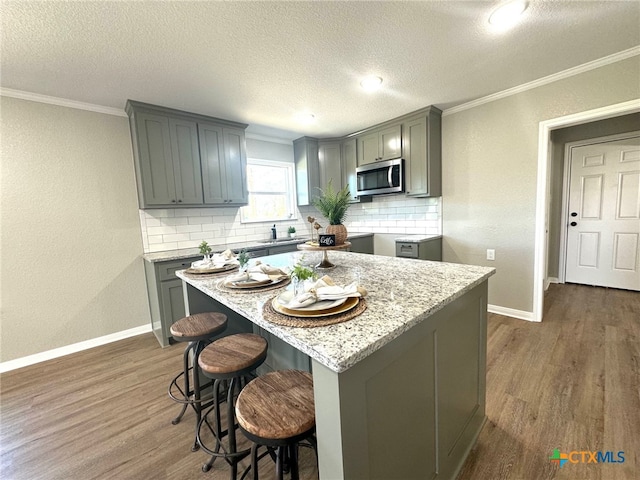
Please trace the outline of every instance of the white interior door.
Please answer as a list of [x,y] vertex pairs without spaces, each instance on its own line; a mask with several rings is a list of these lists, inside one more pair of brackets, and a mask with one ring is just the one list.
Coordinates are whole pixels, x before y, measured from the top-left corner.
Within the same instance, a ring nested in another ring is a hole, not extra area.
[[567,221],[567,259],[565,277],[567,282],[634,290],[640,290],[640,135],[630,138],[571,148],[570,160],[569,215]]

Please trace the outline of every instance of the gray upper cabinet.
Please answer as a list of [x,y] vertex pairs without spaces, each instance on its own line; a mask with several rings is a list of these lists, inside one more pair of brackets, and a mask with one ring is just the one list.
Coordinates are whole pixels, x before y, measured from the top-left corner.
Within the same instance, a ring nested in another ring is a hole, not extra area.
[[224,127],[214,124],[199,123],[198,128],[204,192],[204,204],[209,205],[245,205],[248,201],[248,195],[246,185],[246,153],[244,137],[244,130]]
[[405,173],[406,195],[424,197],[441,195],[441,111],[434,107],[430,107],[418,115],[407,119],[403,124],[403,156],[405,160]]
[[239,205],[246,205],[248,202],[248,196],[246,174],[246,153],[245,134],[244,129],[225,127],[223,129],[225,168],[225,175],[227,190],[227,197],[228,203]]
[[357,187],[356,170],[357,164],[356,141],[355,137],[342,141],[342,150],[343,186],[348,186],[352,201],[357,201]]
[[135,127],[137,142],[134,142],[134,149],[138,151],[136,166],[140,206],[194,205],[203,204],[202,188],[196,124],[192,122],[184,122],[171,119],[165,116],[146,113],[141,113],[136,117]]
[[402,154],[402,135],[401,137],[402,128],[401,124],[395,124],[367,132],[357,137],[357,157],[359,166],[379,161],[387,160],[400,157]]
[[335,191],[343,189],[343,180],[341,156],[341,145],[340,141],[319,141],[318,146],[318,154],[320,181],[320,188],[325,189],[329,182],[332,181],[332,185]]
[[140,208],[159,208],[192,206],[241,205],[247,204],[245,130],[247,125],[128,100],[125,108],[130,120]]
[[303,137],[293,141],[297,197],[297,205],[302,206],[310,205],[312,199],[319,194],[318,187],[320,187],[320,175],[318,157],[318,140],[310,137]]

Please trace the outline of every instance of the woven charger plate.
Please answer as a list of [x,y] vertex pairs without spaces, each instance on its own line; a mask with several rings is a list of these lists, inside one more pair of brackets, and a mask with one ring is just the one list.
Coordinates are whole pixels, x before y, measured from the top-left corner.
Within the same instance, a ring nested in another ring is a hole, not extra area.
[[224,292],[237,294],[256,293],[277,289],[287,285],[291,282],[290,278],[289,278],[277,283],[265,286],[258,286],[254,288],[230,288],[224,285],[224,281],[219,281],[216,285],[217,289]]
[[220,277],[228,275],[234,271],[239,269],[239,265],[232,265],[231,268],[223,270],[217,272],[205,273],[196,273],[188,269],[184,271],[185,275],[189,276],[191,278],[203,279],[210,278]]
[[365,298],[360,298],[358,304],[353,308],[346,312],[321,318],[313,317],[296,317],[283,315],[274,310],[271,302],[277,297],[273,297],[266,301],[263,307],[263,315],[265,319],[277,325],[286,326],[308,328],[326,326],[345,322],[358,316],[364,312],[367,308]]

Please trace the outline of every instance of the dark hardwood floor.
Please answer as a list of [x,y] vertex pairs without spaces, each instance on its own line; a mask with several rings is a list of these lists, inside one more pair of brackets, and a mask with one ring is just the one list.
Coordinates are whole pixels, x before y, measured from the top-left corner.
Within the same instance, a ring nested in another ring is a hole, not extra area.
[[[457,480],[532,479],[640,479],[640,293],[571,285],[552,285],[545,299],[545,321],[537,324],[495,315],[489,315],[487,382],[487,422]],[[161,479],[228,479],[228,466],[218,461],[210,472],[204,473],[199,469],[208,456],[202,452],[190,452],[193,430],[193,412],[188,412],[180,424],[173,426],[170,421],[179,409],[166,395],[167,384],[180,367],[182,344],[162,349],[151,333],[0,375],[0,478],[10,480]],[[562,451],[624,451],[624,464],[568,464],[560,468],[548,460],[555,447]],[[302,479],[318,478],[314,456],[307,448],[302,450]],[[261,470],[265,478],[271,478],[268,461]]]

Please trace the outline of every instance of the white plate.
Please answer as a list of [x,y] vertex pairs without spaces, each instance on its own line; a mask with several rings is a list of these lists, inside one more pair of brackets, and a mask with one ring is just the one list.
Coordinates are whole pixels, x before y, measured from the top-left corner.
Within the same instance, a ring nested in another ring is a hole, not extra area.
[[335,300],[323,300],[310,305],[306,307],[297,308],[293,309],[288,306],[288,302],[293,298],[293,291],[286,291],[277,297],[277,303],[282,306],[290,310],[294,311],[309,312],[328,309],[336,307],[346,302],[347,298],[343,298]]

